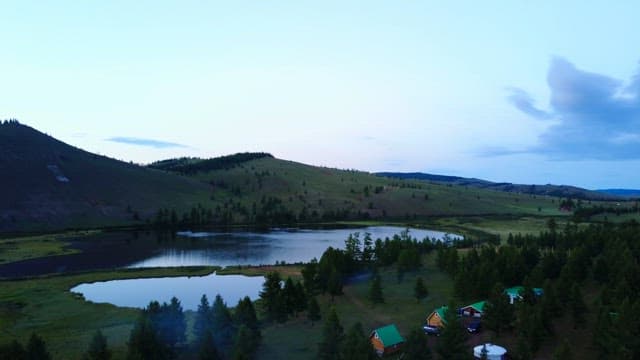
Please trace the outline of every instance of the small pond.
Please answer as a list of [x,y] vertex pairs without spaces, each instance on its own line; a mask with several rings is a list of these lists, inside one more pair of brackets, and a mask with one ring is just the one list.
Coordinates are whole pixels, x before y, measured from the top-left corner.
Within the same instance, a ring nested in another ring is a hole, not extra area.
[[210,305],[214,300],[216,295],[220,294],[228,306],[235,306],[241,298],[248,296],[253,300],[257,299],[265,278],[261,276],[252,277],[240,275],[218,275],[214,273],[206,276],[147,278],[117,280],[80,284],[69,290],[73,292],[82,294],[86,300],[97,303],[110,303],[117,306],[126,307],[143,308],[147,306],[150,301],[169,302],[172,297],[176,297],[180,300],[184,310],[196,310],[203,294],[207,295]]

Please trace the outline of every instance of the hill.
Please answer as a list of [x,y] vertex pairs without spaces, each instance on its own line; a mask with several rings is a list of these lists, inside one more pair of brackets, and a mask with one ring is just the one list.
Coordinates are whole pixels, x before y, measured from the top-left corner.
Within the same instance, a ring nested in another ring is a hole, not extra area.
[[600,189],[595,191],[609,195],[613,195],[625,198],[633,198],[635,199],[640,198],[640,190],[636,189]]
[[603,190],[590,190],[573,186],[565,185],[555,185],[549,184],[543,185],[521,184],[516,184],[505,182],[493,182],[480,179],[422,173],[416,173],[380,172],[375,175],[401,179],[415,179],[438,183],[459,185],[499,191],[551,196],[587,200],[619,200],[623,197],[628,196],[623,193],[619,192]]
[[[385,178],[366,172],[317,167],[274,158],[270,156],[257,156],[249,161],[236,161],[227,167],[188,173],[188,177],[212,185],[212,194],[203,210],[183,215],[208,223],[233,223],[272,224],[299,222],[326,222],[346,220],[383,220],[414,221],[440,216],[495,215],[567,215],[558,209],[560,200],[554,197],[504,192],[450,184],[432,183],[420,180]],[[197,166],[204,159],[188,159],[189,166]],[[163,163],[176,163],[180,159],[164,160]],[[238,154],[235,160],[250,156],[246,154]],[[161,220],[170,224],[169,215]],[[173,218],[180,222],[180,213]]]
[[207,196],[208,185],[191,179],[93,154],[63,143],[30,127],[12,121],[0,124],[0,183],[0,231],[59,229],[69,227],[88,227],[140,222],[154,214],[158,208],[165,206],[184,208]]
[[[267,226],[291,224],[362,220],[413,222],[427,220],[434,217],[491,215],[504,216],[555,216],[569,214],[559,210],[560,199],[549,194],[498,191],[493,187],[471,186],[459,179],[449,183],[442,181],[443,177],[427,180],[388,178],[365,172],[312,166],[276,158],[266,153],[244,153],[209,159],[185,158],[164,160],[145,167],[90,153],[66,144],[27,126],[11,121],[0,124],[0,169],[4,175],[0,181],[0,231],[45,230],[143,224],[158,226],[198,226],[244,224]],[[594,201],[593,206],[607,204]]]

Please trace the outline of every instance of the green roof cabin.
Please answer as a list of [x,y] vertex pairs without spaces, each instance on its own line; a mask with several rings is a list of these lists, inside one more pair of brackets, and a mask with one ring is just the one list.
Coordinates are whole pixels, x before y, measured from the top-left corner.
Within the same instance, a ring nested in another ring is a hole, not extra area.
[[[516,286],[509,288],[505,289],[505,294],[509,297],[511,305],[512,304],[514,304],[516,300],[521,300],[525,289],[523,286]],[[544,292],[542,288],[532,288],[533,294],[538,297],[542,296]]]
[[445,315],[448,309],[448,307],[447,306],[443,306],[436,309],[430,314],[428,316],[426,320],[426,322],[429,326],[438,327],[444,327],[444,325],[446,325]]
[[482,317],[483,314],[486,301],[480,301],[460,308],[460,313],[465,316],[476,317]]
[[397,328],[394,324],[391,324],[374,330],[370,335],[370,341],[377,354],[382,357],[382,356],[394,353],[400,350],[405,341],[405,340],[400,334]]

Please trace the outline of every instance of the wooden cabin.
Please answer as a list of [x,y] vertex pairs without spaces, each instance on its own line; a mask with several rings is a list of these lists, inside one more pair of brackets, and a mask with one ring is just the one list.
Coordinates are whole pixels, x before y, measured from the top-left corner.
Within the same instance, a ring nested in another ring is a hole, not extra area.
[[465,306],[460,309],[460,313],[465,316],[480,318],[483,314],[486,301],[481,301]]
[[441,307],[436,309],[430,314],[428,316],[426,320],[427,325],[437,327],[444,327],[446,324],[445,315],[448,309],[446,305]]
[[383,356],[394,353],[400,350],[405,341],[394,324],[391,324],[374,330],[370,335],[369,339],[377,354],[382,357]]

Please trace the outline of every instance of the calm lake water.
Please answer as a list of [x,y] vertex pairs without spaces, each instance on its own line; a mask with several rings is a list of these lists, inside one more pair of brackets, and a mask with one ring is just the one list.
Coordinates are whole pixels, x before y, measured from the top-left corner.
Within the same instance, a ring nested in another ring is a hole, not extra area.
[[[365,232],[371,233],[373,239],[391,237],[406,229],[401,227],[383,226],[335,229],[276,229],[266,232],[238,231],[230,232],[164,232],[146,231],[106,232],[71,240],[71,247],[81,250],[80,254],[47,257],[0,265],[0,277],[14,277],[66,272],[103,269],[188,266],[215,265],[219,266],[240,265],[258,265],[273,264],[277,261],[289,263],[306,262],[314,258],[319,258],[329,246],[343,248],[345,239],[352,233],[359,232],[362,240]],[[452,239],[458,236],[437,231],[417,229],[409,229],[409,235],[419,240],[428,239]]]
[[[190,244],[189,248],[179,247],[171,247],[158,249],[155,254],[143,260],[129,265],[129,267],[155,267],[209,265],[227,266],[232,265],[265,265],[283,261],[287,263],[307,262],[315,257],[319,259],[322,254],[329,246],[340,248],[344,248],[344,242],[353,232],[359,232],[361,241],[365,232],[370,233],[373,239],[391,237],[406,229],[397,227],[380,226],[355,229],[308,230],[299,229],[275,230],[265,233],[243,232],[216,233],[212,232],[177,232],[177,237]],[[428,230],[410,229],[409,233],[412,237],[422,240],[426,238],[443,240],[447,234],[442,232]]]
[[[83,254],[50,258],[50,260],[72,259],[65,268],[87,265],[87,261],[105,266],[134,268],[151,267],[214,265],[222,266],[237,265],[264,265],[283,261],[287,263],[304,262],[320,257],[329,246],[341,248],[350,234],[359,232],[361,240],[366,232],[370,233],[373,239],[392,237],[406,229],[399,227],[377,226],[361,228],[318,230],[288,229],[277,229],[267,232],[196,232],[186,231],[174,233],[110,233],[80,240],[73,245],[83,249]],[[70,290],[84,295],[87,300],[101,303],[105,302],[119,306],[143,308],[151,301],[169,302],[174,295],[181,301],[184,309],[196,310],[202,294],[206,294],[211,302],[219,293],[231,307],[241,298],[247,296],[257,300],[264,277],[249,277],[238,275],[211,275],[203,277],[177,277],[117,280],[78,285]],[[459,236],[431,230],[409,229],[409,236],[421,240],[440,240],[455,239]]]
[[143,308],[147,306],[151,300],[169,303],[173,295],[180,300],[184,310],[196,310],[202,295],[206,294],[211,305],[216,295],[220,294],[229,306],[235,306],[240,299],[247,295],[253,300],[257,299],[264,280],[262,276],[252,277],[237,275],[220,275],[212,274],[206,276],[178,277],[116,280],[83,284],[74,287],[69,291],[83,294],[86,300],[98,303],[110,303],[117,306]]

